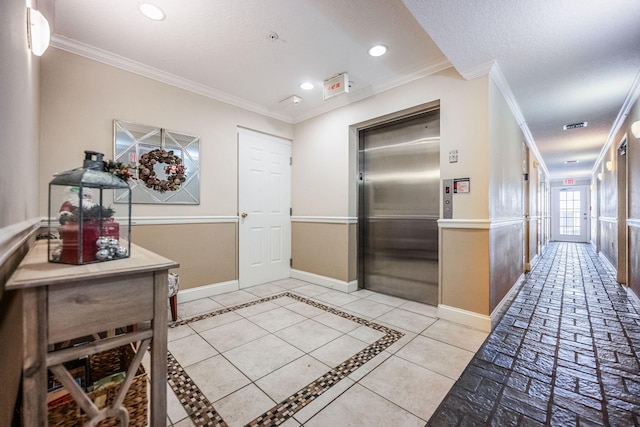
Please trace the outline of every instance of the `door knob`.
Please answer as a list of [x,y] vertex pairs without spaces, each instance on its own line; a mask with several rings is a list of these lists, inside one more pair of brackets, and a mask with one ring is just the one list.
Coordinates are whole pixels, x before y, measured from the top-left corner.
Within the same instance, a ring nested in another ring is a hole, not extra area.
[[242,213],[241,216],[243,219],[247,217],[249,215],[246,213]]

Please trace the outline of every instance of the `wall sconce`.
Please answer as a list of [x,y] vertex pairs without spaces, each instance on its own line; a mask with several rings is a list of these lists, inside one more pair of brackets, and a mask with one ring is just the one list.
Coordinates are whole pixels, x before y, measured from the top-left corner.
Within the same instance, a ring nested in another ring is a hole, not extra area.
[[29,46],[33,54],[40,57],[48,48],[50,41],[50,27],[48,22],[44,16],[38,11],[32,8],[28,8],[27,21],[27,29]]
[[640,138],[640,120],[636,120],[631,126],[631,131],[635,138]]
[[601,181],[603,180],[603,173],[601,172],[600,171],[597,175],[598,180]]
[[605,163],[605,166],[608,171],[612,171],[613,167],[613,162],[610,160]]

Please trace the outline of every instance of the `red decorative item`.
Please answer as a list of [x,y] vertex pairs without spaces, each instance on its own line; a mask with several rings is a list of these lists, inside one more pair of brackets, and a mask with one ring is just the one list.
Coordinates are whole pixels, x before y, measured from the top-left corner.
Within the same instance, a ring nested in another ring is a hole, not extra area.
[[[63,225],[58,228],[62,242],[62,250],[60,258],[60,262],[71,264],[81,264],[96,261],[96,242],[99,236],[99,226],[95,223],[84,223],[82,229],[82,253],[79,252],[79,227],[77,223],[69,223]],[[78,259],[79,255],[82,258]]]
[[118,222],[116,222],[113,218],[109,218],[102,221],[102,231],[101,236],[106,237],[114,238],[116,239],[120,239],[120,235],[119,231],[120,227]]

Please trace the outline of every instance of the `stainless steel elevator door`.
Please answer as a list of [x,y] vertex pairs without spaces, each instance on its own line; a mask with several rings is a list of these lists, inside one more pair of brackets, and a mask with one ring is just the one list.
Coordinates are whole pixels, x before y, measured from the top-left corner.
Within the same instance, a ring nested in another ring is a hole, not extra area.
[[440,141],[440,120],[439,109],[409,119],[362,131],[360,135],[360,162],[361,182],[359,204],[359,247],[360,251],[359,278],[364,288],[379,292],[430,304],[438,305],[438,233],[440,168],[439,163]]

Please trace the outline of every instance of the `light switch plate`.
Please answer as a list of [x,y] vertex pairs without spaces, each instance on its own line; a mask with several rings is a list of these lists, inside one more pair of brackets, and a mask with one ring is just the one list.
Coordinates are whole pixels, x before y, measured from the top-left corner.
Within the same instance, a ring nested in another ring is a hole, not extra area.
[[458,150],[453,150],[449,151],[449,163],[454,163],[458,162]]

